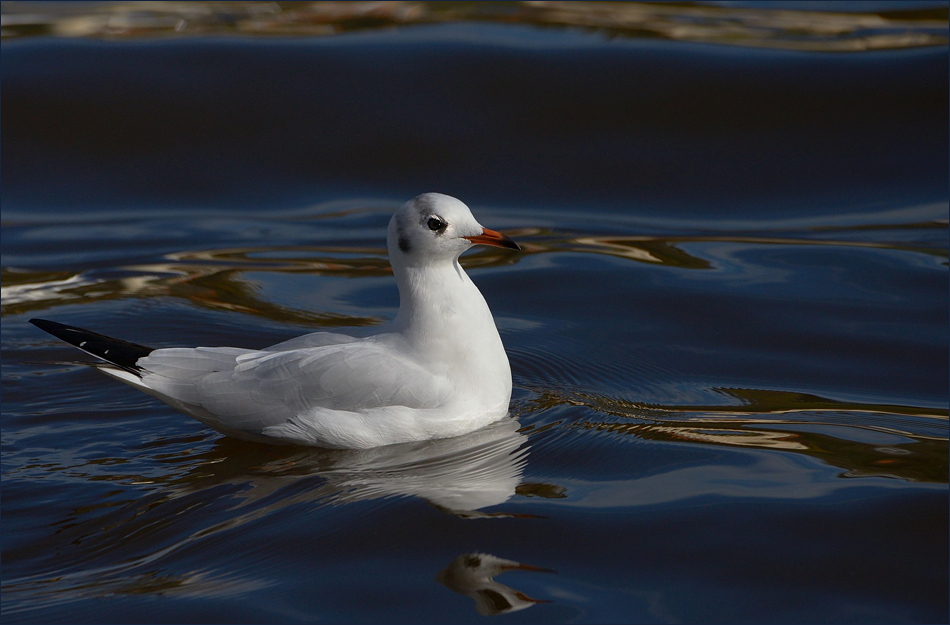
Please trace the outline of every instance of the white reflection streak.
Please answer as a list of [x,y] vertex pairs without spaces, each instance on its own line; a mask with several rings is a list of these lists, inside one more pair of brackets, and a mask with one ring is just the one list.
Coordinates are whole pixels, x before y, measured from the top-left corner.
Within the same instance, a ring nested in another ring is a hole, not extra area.
[[81,294],[66,292],[68,290],[97,284],[103,282],[99,280],[93,280],[85,279],[78,274],[67,279],[37,283],[18,284],[0,287],[0,301],[4,305],[46,300],[62,300],[80,298]]

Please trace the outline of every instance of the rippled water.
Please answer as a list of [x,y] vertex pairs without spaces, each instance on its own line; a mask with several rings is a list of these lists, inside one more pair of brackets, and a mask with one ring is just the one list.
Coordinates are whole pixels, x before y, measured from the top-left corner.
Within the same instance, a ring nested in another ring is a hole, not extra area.
[[[4,39],[2,60],[3,224],[2,611],[7,622],[480,622],[490,615],[500,622],[942,622],[948,617],[948,49],[931,41],[887,50],[841,53],[665,41],[620,30],[554,30],[489,22],[372,28],[322,38]],[[26,323],[30,317],[48,318],[157,347],[206,344],[259,348],[319,328],[372,327],[392,318],[399,304],[385,252],[385,224],[402,201],[427,190],[453,194],[470,205],[480,222],[516,238],[524,251],[480,250],[461,259],[490,304],[509,354],[515,385],[510,418],[466,437],[354,452],[265,446],[231,440],[82,364],[83,355]]]

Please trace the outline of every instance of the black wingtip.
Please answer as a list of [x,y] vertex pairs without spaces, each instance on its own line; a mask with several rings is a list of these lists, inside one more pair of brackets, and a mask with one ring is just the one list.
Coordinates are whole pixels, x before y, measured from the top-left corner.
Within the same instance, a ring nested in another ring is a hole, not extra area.
[[153,352],[153,348],[110,337],[80,328],[42,319],[30,319],[29,322],[48,333],[87,352],[92,355],[133,373],[137,373],[142,370],[136,365],[137,360]]
[[42,319],[38,319],[34,318],[29,320],[30,323],[36,326],[45,331],[55,335],[57,328],[62,327],[69,327],[59,323],[46,320]]

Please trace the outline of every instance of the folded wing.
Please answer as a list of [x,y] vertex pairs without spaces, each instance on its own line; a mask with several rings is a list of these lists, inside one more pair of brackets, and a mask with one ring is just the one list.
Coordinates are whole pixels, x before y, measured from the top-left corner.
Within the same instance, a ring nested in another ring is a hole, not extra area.
[[224,348],[160,349],[137,361],[143,371],[142,382],[155,392],[189,408],[188,412],[215,427],[258,434],[266,427],[278,425],[301,415],[332,411],[363,413],[368,410],[392,406],[420,409],[439,407],[450,395],[447,380],[420,367],[406,350],[393,349],[392,343],[378,336],[366,339],[355,339],[313,347],[276,351],[277,346],[261,351]]

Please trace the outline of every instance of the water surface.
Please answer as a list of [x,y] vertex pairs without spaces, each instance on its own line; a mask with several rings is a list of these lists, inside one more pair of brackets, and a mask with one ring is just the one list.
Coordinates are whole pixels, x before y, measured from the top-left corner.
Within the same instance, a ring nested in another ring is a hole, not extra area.
[[[877,45],[898,26],[826,36],[751,34],[735,45],[696,36],[659,39],[662,22],[702,18],[664,13],[645,30],[560,27],[578,17],[467,21],[404,19],[289,37],[214,36],[63,38],[64,30],[5,37],[2,60],[3,224],[2,610],[5,622],[553,622],[942,622],[948,617],[948,58],[945,9],[908,32],[938,38]],[[468,203],[481,223],[513,236],[524,251],[478,250],[461,259],[492,308],[513,368],[511,417],[462,438],[352,452],[265,446],[231,440],[82,364],[83,355],[26,323],[30,317],[48,318],[152,346],[224,345],[257,348],[317,329],[371,330],[394,316],[399,301],[384,249],[387,219],[402,202],[426,190],[448,193]]]

